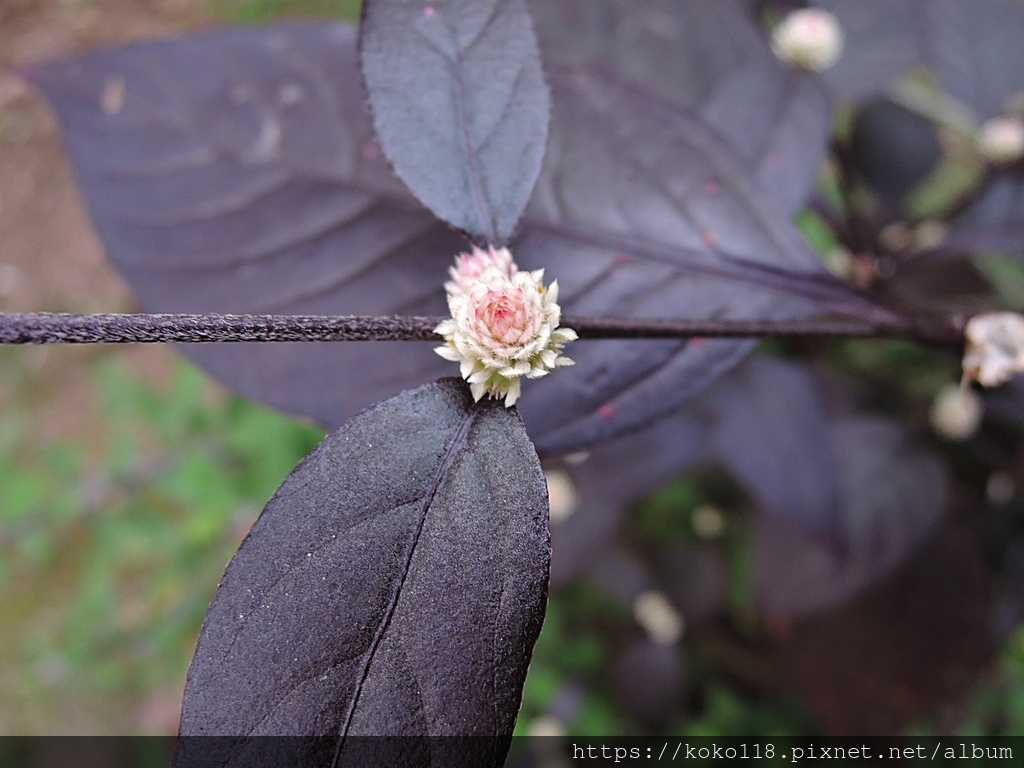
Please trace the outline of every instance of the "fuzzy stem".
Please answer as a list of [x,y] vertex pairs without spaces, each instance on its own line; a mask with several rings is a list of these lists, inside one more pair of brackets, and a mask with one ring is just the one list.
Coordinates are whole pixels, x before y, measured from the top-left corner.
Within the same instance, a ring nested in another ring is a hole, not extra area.
[[[229,315],[207,314],[0,314],[0,344],[207,342],[359,341],[380,340],[440,340],[433,330],[442,317]],[[640,339],[824,337],[905,337],[931,344],[957,347],[963,345],[964,318],[941,320],[893,317],[875,320],[844,319],[783,321],[657,320],[565,317],[562,324],[587,339],[629,338]]]

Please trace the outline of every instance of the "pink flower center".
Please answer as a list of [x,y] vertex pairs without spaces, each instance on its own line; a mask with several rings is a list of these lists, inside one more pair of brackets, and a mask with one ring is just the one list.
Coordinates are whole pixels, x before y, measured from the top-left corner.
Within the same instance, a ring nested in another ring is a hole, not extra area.
[[476,319],[488,337],[503,345],[514,345],[524,342],[530,335],[531,313],[522,290],[516,288],[508,292],[489,290],[475,310]]

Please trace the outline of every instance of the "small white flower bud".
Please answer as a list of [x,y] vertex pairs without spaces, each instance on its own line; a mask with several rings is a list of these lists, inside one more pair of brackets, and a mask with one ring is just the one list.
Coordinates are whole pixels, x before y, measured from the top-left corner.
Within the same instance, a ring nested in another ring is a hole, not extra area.
[[528,728],[528,735],[532,737],[562,737],[566,735],[566,731],[564,723],[555,717],[549,716],[542,716],[535,719]]
[[853,254],[846,248],[842,246],[836,246],[826,251],[822,256],[824,262],[827,269],[833,274],[846,279],[852,279],[855,267]]
[[934,399],[930,414],[931,423],[937,434],[949,440],[962,441],[974,435],[981,423],[983,412],[983,401],[975,392],[964,386],[950,384],[940,389]]
[[1003,472],[996,472],[990,475],[986,483],[986,498],[991,504],[1002,505],[1009,504],[1013,499],[1016,494],[1016,484],[1013,478],[1010,474]]
[[579,497],[574,483],[566,472],[559,470],[544,470],[545,477],[548,490],[549,502],[549,511],[551,522],[557,524],[565,521],[575,512],[579,504]]
[[1006,382],[1016,374],[1024,372],[1024,317],[1016,313],[1001,312],[978,315],[969,320],[965,329],[966,345],[963,361],[964,374],[968,379],[975,380],[986,387],[996,387]]
[[700,505],[693,511],[691,519],[692,528],[698,537],[708,540],[718,538],[725,531],[725,517],[719,509],[710,505]]
[[558,328],[561,311],[557,301],[558,291],[557,280],[548,287],[543,286],[543,270],[519,273],[507,249],[474,249],[472,253],[458,255],[455,268],[450,270],[452,279],[445,284],[451,317],[438,325],[434,332],[444,337],[446,344],[434,349],[440,356],[460,364],[461,375],[469,383],[474,399],[478,401],[486,394],[503,399],[508,408],[515,403],[521,392],[521,377],[539,378],[557,367],[574,364],[572,360],[560,355],[564,345],[578,337],[574,330]]
[[910,248],[913,241],[913,233],[909,226],[903,221],[895,221],[882,228],[879,234],[879,241],[889,252],[900,252]]
[[590,456],[590,452],[586,451],[578,451],[562,456],[562,460],[567,464],[571,466],[578,466],[586,462]]
[[826,69],[836,64],[842,54],[844,43],[843,31],[836,17],[826,10],[812,7],[793,11],[784,18],[774,30],[772,36],[772,48],[778,58],[789,65],[803,69],[818,71]]
[[949,227],[945,222],[934,219],[928,219],[918,224],[913,231],[913,236],[914,246],[918,249],[923,250],[935,248],[941,245],[949,233]]
[[682,636],[685,625],[683,617],[672,604],[664,593],[652,590],[639,594],[633,604],[633,613],[637,623],[644,628],[651,640],[661,645],[671,645],[679,641]]
[[989,120],[982,126],[977,135],[977,146],[980,153],[987,161],[997,165],[1013,163],[1024,156],[1024,120],[1018,117],[996,117]]

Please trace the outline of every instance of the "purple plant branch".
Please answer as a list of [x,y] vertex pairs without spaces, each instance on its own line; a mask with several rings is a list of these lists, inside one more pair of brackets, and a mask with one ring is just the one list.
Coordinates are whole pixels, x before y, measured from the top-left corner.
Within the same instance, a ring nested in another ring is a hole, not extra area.
[[[324,316],[188,314],[126,314],[0,313],[0,344],[103,343],[139,343],[282,342],[411,340],[440,341],[433,329],[445,318],[414,316]],[[835,319],[784,321],[772,320],[664,320],[564,317],[562,325],[575,329],[582,339],[634,338],[638,339],[695,338],[862,337],[905,337],[929,344],[962,347],[966,317],[941,319],[888,316],[876,319]]]

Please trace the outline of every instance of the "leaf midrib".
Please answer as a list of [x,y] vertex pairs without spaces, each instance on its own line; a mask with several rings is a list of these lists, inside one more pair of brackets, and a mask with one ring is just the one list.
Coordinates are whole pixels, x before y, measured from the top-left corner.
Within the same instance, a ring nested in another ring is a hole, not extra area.
[[419,511],[399,577],[396,581],[391,597],[364,658],[357,685],[350,698],[348,710],[340,727],[331,767],[336,768],[364,685],[377,650],[393,618],[402,590],[408,577],[412,562],[428,513],[436,495],[464,444],[478,413],[477,409],[471,404],[447,447],[431,483],[423,497]]

